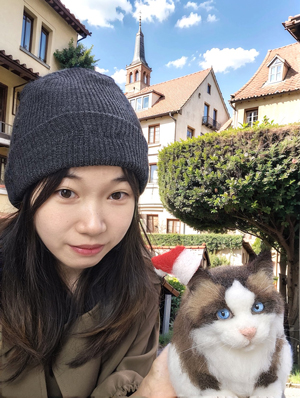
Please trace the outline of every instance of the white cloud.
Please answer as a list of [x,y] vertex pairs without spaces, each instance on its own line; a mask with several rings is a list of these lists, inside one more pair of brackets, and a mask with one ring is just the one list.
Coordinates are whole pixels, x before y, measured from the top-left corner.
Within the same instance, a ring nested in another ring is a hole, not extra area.
[[199,65],[204,69],[208,68],[213,66],[215,72],[222,72],[227,73],[231,69],[235,70],[243,66],[248,63],[254,62],[256,57],[259,55],[259,52],[254,49],[246,50],[240,47],[235,49],[233,48],[230,49],[228,48],[221,49],[217,48],[213,48],[207,51],[203,54],[204,61],[199,62]]
[[142,21],[152,22],[156,19],[161,22],[168,18],[169,15],[174,12],[175,8],[174,0],[135,0],[135,3],[134,3],[136,10],[133,14],[137,21],[141,15]]
[[182,56],[182,57],[174,61],[171,61],[166,64],[167,67],[169,67],[173,66],[177,68],[181,68],[186,64],[188,57]]
[[188,7],[195,9],[193,10],[197,10],[199,7],[197,4],[197,3],[189,1],[188,2],[184,7],[185,8],[190,8]]
[[193,55],[188,65],[189,67],[196,59],[196,57],[194,56]]
[[214,22],[218,21],[218,20],[215,15],[213,15],[209,14],[207,18],[207,22]]
[[199,4],[199,7],[203,8],[208,12],[214,8],[214,6],[212,5],[214,2],[214,0],[210,0],[206,1],[202,3]]
[[102,74],[106,74],[110,71],[108,69],[100,68],[96,66],[95,69],[95,71],[100,73]]
[[126,71],[127,70],[123,69],[118,70],[115,66],[115,71],[113,75],[110,76],[115,80],[115,81],[118,85],[122,86],[125,85],[126,81]]
[[196,13],[191,12],[189,16],[184,16],[179,20],[177,22],[175,26],[181,28],[187,28],[191,26],[196,25],[200,22],[201,22],[201,16]]
[[110,23],[117,20],[122,21],[126,13],[132,13],[132,6],[129,0],[63,0],[64,5],[82,22],[87,21],[91,26],[107,27],[111,28],[114,26]]

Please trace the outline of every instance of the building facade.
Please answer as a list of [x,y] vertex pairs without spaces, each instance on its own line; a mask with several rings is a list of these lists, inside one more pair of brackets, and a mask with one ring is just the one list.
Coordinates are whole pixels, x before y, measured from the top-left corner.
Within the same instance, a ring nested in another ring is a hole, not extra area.
[[148,143],[149,150],[148,154],[150,169],[148,184],[139,202],[140,211],[147,231],[155,233],[196,233],[193,229],[182,223],[165,210],[160,200],[157,179],[158,152],[164,147],[176,141],[190,139],[219,129],[230,117],[217,81],[213,69],[211,68],[155,85],[150,85],[150,75],[151,71],[145,59],[144,37],[142,33],[140,23],[135,45],[133,62],[127,68],[127,77],[125,89],[127,97],[135,111],[140,121],[144,135]]
[[27,83],[56,70],[60,67],[52,53],[67,47],[72,38],[76,44],[79,36],[83,38],[91,34],[69,10],[58,0],[0,0],[0,123],[0,213],[6,213],[12,210],[8,200],[4,184],[4,173],[14,118],[17,110],[20,93]]
[[246,124],[251,126],[256,122],[262,122],[265,117],[270,121],[282,125],[296,122],[300,122],[300,33],[300,15],[291,18],[283,24],[286,29],[298,42],[268,51],[264,60],[259,68],[252,78],[239,90],[231,96],[230,103],[234,111],[232,126],[236,128]]

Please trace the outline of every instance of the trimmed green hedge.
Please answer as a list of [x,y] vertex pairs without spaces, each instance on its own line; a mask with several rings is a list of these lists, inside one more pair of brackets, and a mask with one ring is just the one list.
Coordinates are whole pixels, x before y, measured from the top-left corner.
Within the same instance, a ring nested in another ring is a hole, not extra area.
[[206,242],[206,246],[209,251],[216,251],[224,249],[238,249],[242,247],[243,235],[219,234],[213,233],[211,234],[186,235],[176,234],[149,234],[148,236],[150,241],[152,245],[163,246],[174,246],[178,245],[189,246],[199,246]]

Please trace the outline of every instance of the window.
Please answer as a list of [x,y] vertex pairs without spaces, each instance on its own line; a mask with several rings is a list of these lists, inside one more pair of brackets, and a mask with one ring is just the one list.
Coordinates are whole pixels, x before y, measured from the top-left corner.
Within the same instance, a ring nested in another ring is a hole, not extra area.
[[180,233],[181,222],[177,219],[167,219],[167,233],[171,233],[178,234]]
[[133,81],[133,76],[132,71],[129,75],[129,83],[132,83]]
[[204,125],[206,123],[208,123],[209,113],[209,106],[208,104],[204,104],[204,114],[203,121]]
[[158,215],[147,215],[147,232],[156,233],[158,233]]
[[211,94],[211,86],[209,83],[207,86],[207,93],[210,94]]
[[149,183],[157,183],[158,178],[157,173],[157,164],[154,164],[150,165],[149,179]]
[[213,126],[216,127],[217,123],[217,111],[215,108],[213,111]]
[[246,111],[246,122],[249,126],[253,126],[253,123],[257,121],[258,119],[258,109],[254,109],[252,110]]
[[4,179],[5,169],[7,161],[7,157],[2,155],[0,155],[0,184],[3,185],[4,185]]
[[49,34],[43,27],[41,31],[40,43],[39,58],[44,62],[46,62],[47,54],[47,50],[48,38]]
[[143,79],[145,84],[147,84],[147,76],[145,71],[143,76],[145,77]]
[[143,109],[147,109],[149,106],[149,96],[145,96],[144,98],[143,96]]
[[138,98],[136,100],[136,109],[137,111],[142,109],[142,97]]
[[194,129],[188,126],[187,129],[187,138],[192,138],[194,135]]
[[144,109],[150,108],[149,107],[149,95],[143,97],[139,97],[135,99],[131,99],[130,102],[131,106],[137,111]]
[[0,83],[0,132],[6,133],[5,132],[5,126],[4,122],[6,121],[6,109],[7,97],[8,87]]
[[207,116],[205,117],[209,116],[209,105],[208,104],[204,104],[204,116]]
[[278,64],[273,66],[270,68],[270,82],[277,82],[282,80],[282,64]]
[[33,18],[32,18],[27,14],[24,11],[23,18],[22,35],[21,42],[21,46],[25,49],[29,51],[31,51],[32,32],[33,24]]
[[137,70],[135,73],[135,81],[137,82],[139,79],[139,73]]
[[159,143],[160,141],[160,125],[155,125],[157,126],[149,126],[148,139],[148,143],[150,144]]

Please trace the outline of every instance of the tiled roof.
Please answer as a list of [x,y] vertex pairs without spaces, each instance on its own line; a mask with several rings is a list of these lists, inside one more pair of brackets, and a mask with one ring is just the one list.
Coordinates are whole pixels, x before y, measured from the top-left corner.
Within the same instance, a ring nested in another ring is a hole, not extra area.
[[298,41],[300,41],[300,14],[297,15],[292,17],[291,16],[287,19],[289,20],[282,23],[282,24],[289,33]]
[[233,122],[233,118],[229,118],[220,128],[218,131],[223,131],[231,127]]
[[26,64],[21,64],[19,59],[14,59],[12,55],[7,55],[5,51],[6,50],[0,50],[0,66],[1,66],[8,69],[25,80],[30,81],[39,78],[39,74],[38,72],[34,72],[32,68],[28,68]]
[[150,108],[142,111],[138,111],[137,115],[140,120],[161,115],[167,114],[171,112],[179,112],[191,96],[212,70],[211,68],[178,78],[165,82],[149,86],[134,94],[126,93],[128,99],[154,92],[163,96]]
[[[269,50],[264,60],[259,68],[252,78],[239,90],[231,96],[230,102],[233,103],[240,100],[266,96],[271,95],[278,94],[300,90],[300,43],[295,43],[277,49]],[[283,81],[277,83],[265,84],[268,80],[269,76],[269,69],[267,66],[269,62],[277,55],[287,61],[290,67]]]
[[44,0],[69,24],[78,34],[79,34],[84,37],[88,36],[89,35],[90,36],[91,34],[81,22],[71,12],[60,0]]

